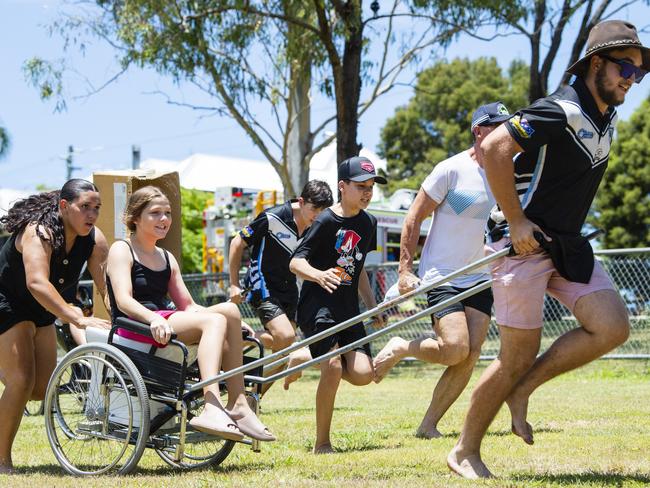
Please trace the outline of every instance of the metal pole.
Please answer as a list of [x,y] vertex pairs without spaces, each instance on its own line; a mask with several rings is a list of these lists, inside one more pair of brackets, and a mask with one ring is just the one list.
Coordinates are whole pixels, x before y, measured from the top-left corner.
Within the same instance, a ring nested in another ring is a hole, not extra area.
[[314,343],[377,314],[407,300],[412,297],[426,292],[450,280],[505,256],[511,251],[509,247],[485,257],[425,285],[381,304],[374,308],[345,321],[302,341],[294,343],[286,348],[249,363],[194,384],[187,391],[195,391],[209,385],[249,371],[263,365],[270,365],[274,361],[297,350]]

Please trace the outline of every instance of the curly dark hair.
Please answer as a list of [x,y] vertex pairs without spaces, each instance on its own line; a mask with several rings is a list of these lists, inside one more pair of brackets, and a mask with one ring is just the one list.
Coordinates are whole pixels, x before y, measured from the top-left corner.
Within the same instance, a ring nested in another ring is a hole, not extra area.
[[[92,191],[98,192],[97,187],[89,181],[81,179],[71,179],[65,183],[61,190],[39,193],[15,202],[6,215],[0,218],[0,224],[8,233],[18,233],[31,223],[37,224],[36,232],[41,240],[50,242],[54,253],[58,254],[64,251],[65,243],[64,224],[59,212],[59,203],[62,199],[73,203],[83,192]],[[48,229],[49,235],[43,232],[42,229]]]
[[310,180],[303,188],[301,195],[300,195],[306,203],[312,203],[316,208],[323,209],[332,206],[333,202],[332,192],[329,186],[326,182],[319,180]]

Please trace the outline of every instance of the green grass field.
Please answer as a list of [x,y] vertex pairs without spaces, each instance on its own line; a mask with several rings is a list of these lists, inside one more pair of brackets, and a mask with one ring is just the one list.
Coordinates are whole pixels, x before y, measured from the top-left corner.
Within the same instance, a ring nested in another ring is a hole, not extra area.
[[221,486],[336,487],[359,486],[385,487],[454,486],[647,486],[650,482],[650,361],[609,361],[603,360],[561,377],[543,386],[532,396],[529,419],[536,429],[536,445],[528,446],[509,432],[509,415],[503,410],[492,426],[483,444],[484,460],[499,478],[478,483],[465,481],[449,473],[444,460],[458,436],[472,387],[486,363],[478,368],[469,387],[438,427],[448,435],[441,439],[428,441],[417,439],[413,435],[428,404],[433,385],[443,370],[417,363],[396,368],[381,384],[357,388],[345,383],[339,391],[333,425],[333,441],[338,452],[332,455],[316,456],[310,454],[314,436],[314,400],[318,376],[311,370],[286,393],[278,384],[269,392],[262,405],[264,420],[280,438],[277,442],[264,445],[261,454],[239,444],[223,464],[211,470],[195,472],[180,472],[167,467],[152,451],[146,451],[136,471],[131,476],[79,479],[63,474],[50,449],[44,430],[42,417],[28,417],[24,419],[14,447],[14,460],[20,474],[0,477],[0,486],[33,487],[49,486],[64,487],[145,486],[160,487]]

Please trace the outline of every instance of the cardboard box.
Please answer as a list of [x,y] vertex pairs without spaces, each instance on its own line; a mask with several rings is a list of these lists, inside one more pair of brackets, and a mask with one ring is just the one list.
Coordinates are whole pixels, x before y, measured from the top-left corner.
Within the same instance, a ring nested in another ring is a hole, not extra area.
[[[102,201],[102,207],[96,224],[106,236],[109,246],[116,240],[128,237],[128,233],[124,221],[124,211],[131,194],[141,188],[150,185],[158,187],[169,199],[172,212],[172,225],[165,239],[158,241],[158,245],[166,249],[173,254],[181,266],[182,252],[181,235],[182,231],[181,218],[181,200],[179,176],[177,172],[158,172],[147,170],[126,170],[124,171],[99,172],[93,173],[93,182],[98,187]],[[109,318],[105,308],[100,306],[94,309],[95,315],[104,318]],[[95,289],[94,294],[94,303],[99,305],[102,301]]]

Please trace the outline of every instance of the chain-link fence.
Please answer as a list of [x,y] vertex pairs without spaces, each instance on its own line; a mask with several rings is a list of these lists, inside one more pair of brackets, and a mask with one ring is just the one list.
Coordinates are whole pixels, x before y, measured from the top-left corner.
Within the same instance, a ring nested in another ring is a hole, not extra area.
[[[629,358],[650,357],[650,248],[629,250],[614,250],[596,251],[595,253],[617,287],[630,314],[632,329],[629,340],[607,356]],[[208,305],[226,301],[229,282],[227,274],[201,274],[185,275],[184,280],[197,303]],[[546,349],[558,336],[577,326],[576,320],[567,309],[554,299],[547,296],[544,305],[544,326],[542,334],[542,350]],[[387,289],[397,281],[397,263],[387,263],[380,265],[366,267],[378,302],[382,300]],[[425,296],[418,296],[388,310],[389,324],[414,314],[427,306]],[[402,327],[396,333],[408,340],[433,335],[430,319],[420,319]],[[494,357],[499,351],[498,329],[493,320],[481,352],[484,358]],[[244,303],[240,307],[244,319],[255,329],[261,328],[261,324],[250,304]],[[389,338],[384,336],[371,344],[373,353],[377,353]]]

